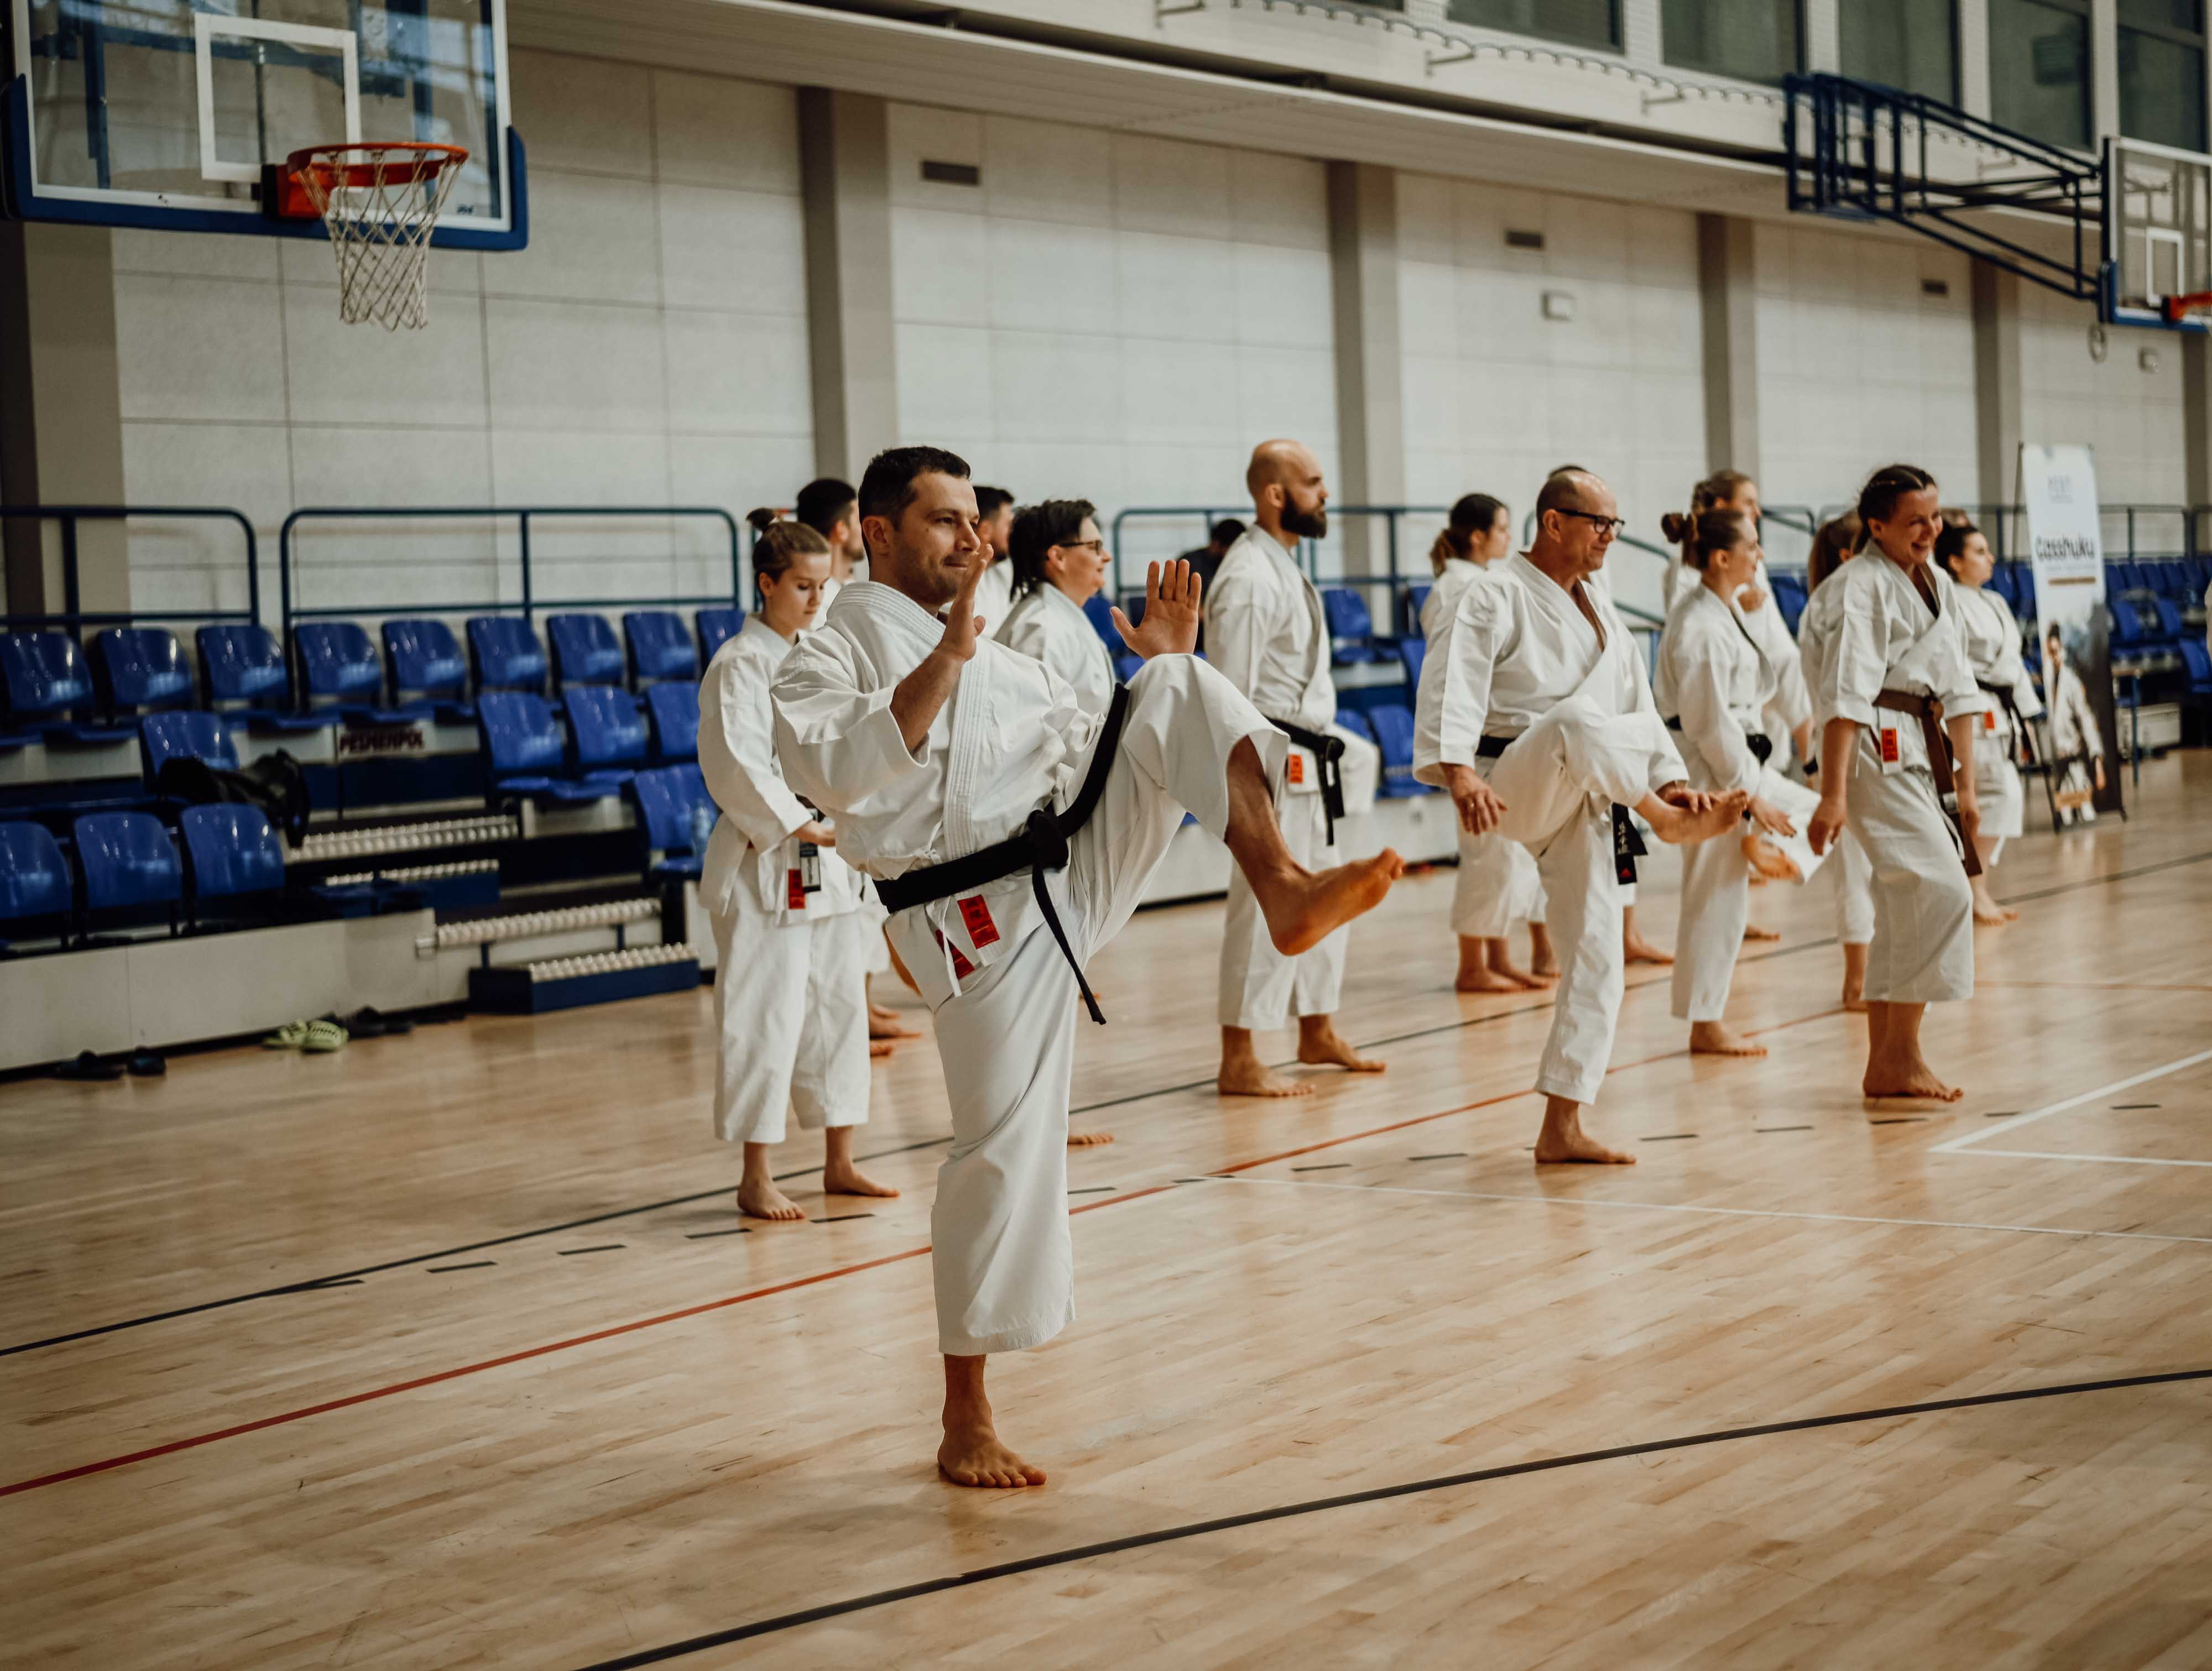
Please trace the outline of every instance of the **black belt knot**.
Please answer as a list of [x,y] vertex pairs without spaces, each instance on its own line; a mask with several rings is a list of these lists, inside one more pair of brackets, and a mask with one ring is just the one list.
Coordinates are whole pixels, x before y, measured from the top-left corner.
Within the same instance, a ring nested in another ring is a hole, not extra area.
[[1278,719],[1269,720],[1295,744],[1314,753],[1320,775],[1320,790],[1323,803],[1328,845],[1334,846],[1335,823],[1346,815],[1340,763],[1346,748],[1343,738],[1327,732],[1317,732]]

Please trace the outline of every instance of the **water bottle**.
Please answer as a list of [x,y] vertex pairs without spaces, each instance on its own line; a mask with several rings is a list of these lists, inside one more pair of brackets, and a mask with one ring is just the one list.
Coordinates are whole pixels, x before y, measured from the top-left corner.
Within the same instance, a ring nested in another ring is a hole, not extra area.
[[712,805],[704,801],[694,803],[691,811],[691,850],[694,855],[704,860],[717,818],[717,809]]

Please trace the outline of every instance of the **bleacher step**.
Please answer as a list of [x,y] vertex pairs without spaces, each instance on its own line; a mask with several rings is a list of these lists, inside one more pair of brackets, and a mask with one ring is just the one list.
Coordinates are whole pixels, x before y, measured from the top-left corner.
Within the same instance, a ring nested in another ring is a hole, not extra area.
[[469,998],[471,1008],[497,1013],[538,1013],[696,987],[702,982],[697,958],[688,945],[678,943],[550,959],[527,964],[477,968],[469,972]]
[[519,840],[522,832],[520,821],[514,814],[478,814],[444,818],[354,825],[331,829],[311,829],[289,854],[290,863],[307,864],[375,858],[385,855],[456,847],[483,845]]
[[437,924],[434,937],[418,942],[418,947],[425,951],[484,945],[659,919],[663,904],[659,896],[640,896],[544,909],[470,916]]

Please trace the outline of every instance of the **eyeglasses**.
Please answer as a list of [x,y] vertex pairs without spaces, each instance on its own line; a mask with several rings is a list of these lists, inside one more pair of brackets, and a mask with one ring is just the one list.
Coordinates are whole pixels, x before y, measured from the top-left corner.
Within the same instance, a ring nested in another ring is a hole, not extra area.
[[1619,517],[1608,517],[1577,510],[1562,508],[1559,514],[1585,520],[1594,525],[1602,537],[1616,536],[1625,525],[1625,519]]
[[1101,556],[1104,555],[1104,544],[1103,538],[1086,540],[1076,540],[1056,542],[1057,549],[1066,552],[1089,550]]

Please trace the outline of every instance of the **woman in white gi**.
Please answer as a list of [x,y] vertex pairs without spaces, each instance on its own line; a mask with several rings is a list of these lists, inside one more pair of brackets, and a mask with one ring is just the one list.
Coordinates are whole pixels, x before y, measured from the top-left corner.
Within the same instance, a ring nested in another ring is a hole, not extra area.
[[[1847,1012],[1863,1012],[1868,953],[1874,931],[1871,863],[1847,828],[1839,834],[1825,869],[1833,884],[1837,939],[1842,949],[1844,966],[1841,1004]],[[1840,588],[1824,589],[1824,583],[1855,555],[1864,532],[1855,511],[1824,524],[1815,535],[1808,559],[1808,602],[1800,618],[1797,637],[1808,684],[1818,684],[1820,658],[1833,646],[1843,594]],[[1808,777],[1818,784],[1818,758],[1808,762]]]
[[706,784],[722,813],[708,848],[700,887],[719,949],[714,993],[720,1054],[714,1111],[718,1136],[744,1145],[738,1206],[746,1217],[802,1222],[807,1215],[775,1186],[770,1151],[784,1137],[787,1109],[795,1108],[802,1128],[825,1130],[824,1193],[885,1197],[899,1193],[862,1175],[852,1158],[853,1132],[869,1115],[870,1041],[865,980],[873,922],[860,911],[861,881],[835,854],[835,831],[787,787],[774,751],[770,684],[801,631],[814,623],[831,565],[828,542],[805,525],[770,520],[752,553],[760,605],[714,655],[702,682],[697,757]]
[[1951,587],[1946,601],[1954,611],[1974,677],[1991,702],[1984,713],[1975,761],[1981,820],[1975,841],[1983,873],[1972,879],[1975,920],[1994,926],[2017,921],[2018,913],[1998,903],[1990,890],[1990,876],[2007,838],[2021,836],[2024,827],[2025,792],[2018,763],[2025,722],[2043,710],[2023,660],[2020,628],[2009,605],[1987,586],[1995,567],[1985,537],[1971,522],[1948,523],[1936,538],[1936,557]]
[[2083,681],[2065,653],[2059,629],[2054,624],[2045,635],[2042,671],[2049,712],[2048,733],[2055,775],[2053,787],[2062,822],[2094,822],[2096,813],[2093,795],[2106,787],[2100,723]]
[[[1558,966],[1547,931],[1542,882],[1528,849],[1491,831],[1475,834],[1461,826],[1457,839],[1459,861],[1451,917],[1460,951],[1456,990],[1473,993],[1507,993],[1547,987],[1558,979]],[[1511,554],[1514,532],[1508,506],[1486,494],[1473,493],[1458,500],[1430,553],[1435,580],[1419,615],[1425,640],[1432,649],[1463,592],[1492,563]],[[1512,964],[1509,935],[1514,922],[1527,921],[1531,939],[1532,965],[1525,969]]]
[[1085,714],[1097,716],[1105,714],[1116,683],[1112,656],[1082,606],[1103,586],[1108,565],[1104,543],[1096,523],[1094,505],[1085,500],[1048,501],[1020,510],[1014,520],[1007,562],[1013,577],[1013,606],[994,634],[1000,641],[1042,662],[1072,685]]
[[1818,798],[1772,769],[1764,716],[1779,675],[1747,627],[1736,599],[1753,577],[1762,555],[1753,524],[1735,512],[1708,509],[1682,535],[1686,557],[1702,582],[1680,597],[1669,611],[1657,654],[1653,696],[1670,728],[1678,732],[1689,783],[1699,790],[1747,793],[1749,831],[1732,831],[1686,846],[1678,945],[1673,976],[1673,1013],[1689,1023],[1692,1053],[1763,1057],[1767,1049],[1728,1028],[1722,1019],[1746,925],[1753,869],[1773,879],[1801,880],[1817,859],[1792,859],[1775,843],[1796,836],[1799,820],[1809,817]]
[[[1869,547],[1825,585],[1838,596],[1834,642],[1821,652],[1814,696],[1822,723],[1820,804],[1811,822],[1812,848],[1820,853],[1847,824],[1872,861],[1875,921],[1866,984],[1870,1051],[1862,1088],[1868,1097],[1901,1097],[1957,1102],[1964,1091],[1939,1079],[1923,1058],[1919,1034],[1927,1003],[1969,999],[1973,988],[1972,898],[1966,862],[1979,814],[1974,785],[1974,733],[1986,701],[1975,684],[1956,625],[1941,616],[1944,593],[1928,569],[1940,524],[1937,485],[1923,470],[1899,464],[1875,472],[1862,492],[1858,507]],[[1956,823],[1942,798],[1948,782],[1956,797]],[[1942,756],[1936,709],[1956,769]]]

